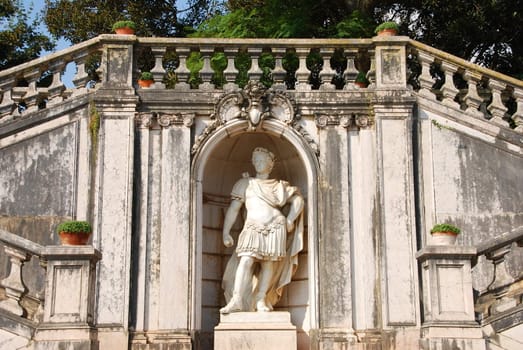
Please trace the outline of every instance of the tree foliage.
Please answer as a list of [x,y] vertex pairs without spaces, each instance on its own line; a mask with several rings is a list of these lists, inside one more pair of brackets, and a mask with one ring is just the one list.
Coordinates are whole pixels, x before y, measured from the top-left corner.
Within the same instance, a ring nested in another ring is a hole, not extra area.
[[[106,1],[86,0],[71,1],[67,0],[46,0],[45,22],[51,34],[57,38],[63,37],[72,43],[78,43],[92,38],[103,33],[112,33],[111,29],[114,22],[126,19],[134,21],[137,25],[136,34],[142,36],[150,36],[169,37],[183,35],[183,26],[177,20],[176,0],[155,1],[151,0],[110,0]],[[64,17],[64,13],[69,14]]]
[[24,10],[17,1],[7,0],[0,0],[0,70],[9,68],[38,57],[43,49],[47,50],[51,50],[54,46],[51,40],[46,36],[39,32],[36,19],[30,23],[27,10]]
[[400,33],[442,50],[498,71],[518,77],[523,79],[523,19],[522,14],[523,0],[483,0],[465,1],[443,0],[369,0],[365,1],[349,0],[300,0],[290,1],[268,0],[228,0],[228,12],[212,17],[201,24],[194,35],[202,37],[266,37],[279,38],[302,37],[371,37],[375,26],[386,20],[392,20],[400,24]]

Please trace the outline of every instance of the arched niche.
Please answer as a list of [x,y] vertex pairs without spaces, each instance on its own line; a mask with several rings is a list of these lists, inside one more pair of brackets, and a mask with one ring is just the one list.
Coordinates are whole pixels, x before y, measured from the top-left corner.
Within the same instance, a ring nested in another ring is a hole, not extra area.
[[[305,221],[306,229],[304,250],[299,254],[299,266],[291,284],[286,287],[283,297],[275,307],[276,310],[289,310],[293,324],[297,326],[299,348],[309,349],[309,331],[318,328],[317,271],[317,231],[317,208],[318,198],[317,189],[318,167],[316,156],[302,136],[291,127],[279,120],[269,118],[255,131],[247,131],[248,123],[244,120],[233,120],[228,122],[213,133],[201,146],[194,158],[192,172],[192,270],[192,312],[191,328],[200,332],[200,348],[210,348],[214,328],[219,322],[219,308],[225,305],[221,281],[225,266],[233,248],[224,248],[222,241],[222,231],[223,219],[230,200],[230,192],[235,182],[246,172],[255,175],[251,162],[252,150],[257,147],[265,147],[275,154],[277,159],[271,177],[285,180],[299,187],[306,201]],[[239,217],[233,231],[235,239],[242,226],[243,220]]]

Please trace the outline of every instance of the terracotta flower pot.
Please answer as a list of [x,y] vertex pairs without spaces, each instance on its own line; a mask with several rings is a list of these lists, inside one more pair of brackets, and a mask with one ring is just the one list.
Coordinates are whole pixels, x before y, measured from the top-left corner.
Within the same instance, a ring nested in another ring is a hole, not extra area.
[[398,34],[397,30],[393,29],[385,29],[378,32],[378,36],[394,36]]
[[151,86],[154,82],[153,80],[143,80],[139,79],[138,81],[138,85],[143,88],[147,88]]
[[116,34],[121,34],[130,35],[134,34],[134,30],[131,28],[127,27],[123,27],[121,28],[115,29]]
[[62,245],[86,245],[89,238],[91,234],[90,232],[68,232],[60,231],[59,234],[60,241]]
[[434,245],[454,245],[456,241],[457,235],[456,233],[452,232],[432,232],[431,235],[431,244]]
[[367,84],[363,82],[355,82],[354,84],[358,86],[360,88],[366,88],[367,86]]

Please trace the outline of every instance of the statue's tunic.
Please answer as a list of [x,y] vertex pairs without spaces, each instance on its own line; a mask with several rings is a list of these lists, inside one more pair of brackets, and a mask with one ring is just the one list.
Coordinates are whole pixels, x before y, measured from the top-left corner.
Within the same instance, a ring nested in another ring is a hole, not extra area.
[[[298,217],[293,231],[287,233],[286,226],[286,217],[281,213],[281,209],[288,203],[293,196],[300,195],[297,187],[291,186],[285,181],[270,179],[261,179],[249,177],[245,177],[236,182],[231,192],[232,199],[241,201],[243,203],[250,198],[256,197],[260,199],[272,208],[276,208],[278,213],[269,222],[261,223],[249,220],[249,215],[239,236],[236,249],[228,263],[222,284],[228,302],[232,296],[236,267],[241,256],[251,256],[259,260],[269,260],[277,262],[274,275],[271,281],[271,286],[267,294],[267,302],[273,305],[279,300],[284,286],[289,284],[298,264],[298,254],[303,248],[303,213]],[[253,308],[253,301],[252,297],[256,292],[256,280],[254,278],[251,295],[245,297],[244,304],[246,309]]]
[[[286,218],[281,214],[273,217],[269,223],[261,223],[247,219],[238,240],[236,251],[239,256],[248,255],[260,260],[269,260],[278,261],[283,259],[286,254]],[[263,200],[269,206],[280,210],[297,191],[297,187],[289,186],[288,182],[269,179],[246,178],[238,181],[234,186],[231,194],[232,198],[244,202],[246,197],[256,197]]]

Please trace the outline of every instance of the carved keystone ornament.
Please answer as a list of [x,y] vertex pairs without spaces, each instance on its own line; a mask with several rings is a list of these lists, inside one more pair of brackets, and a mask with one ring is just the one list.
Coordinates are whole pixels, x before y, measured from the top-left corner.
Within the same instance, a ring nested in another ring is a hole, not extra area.
[[227,93],[221,96],[218,102],[215,106],[215,110],[211,118],[212,120],[198,137],[192,149],[192,154],[196,153],[206,139],[217,129],[228,122],[234,119],[245,119],[248,123],[247,131],[256,131],[260,129],[264,120],[268,118],[275,118],[292,127],[304,137],[316,154],[319,149],[305,129],[299,126],[298,121],[300,117],[296,112],[295,102],[282,90],[273,89],[269,89],[259,82],[250,81],[242,90]]

